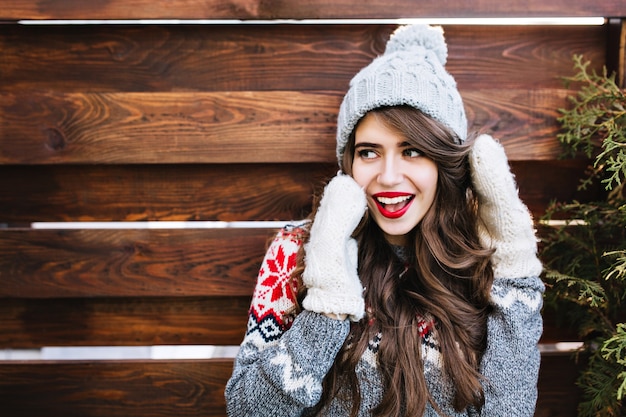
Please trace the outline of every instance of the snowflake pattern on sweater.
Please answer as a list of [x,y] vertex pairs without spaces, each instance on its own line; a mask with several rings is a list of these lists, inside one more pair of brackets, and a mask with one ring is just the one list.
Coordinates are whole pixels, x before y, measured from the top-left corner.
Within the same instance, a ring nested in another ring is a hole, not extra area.
[[260,269],[249,313],[247,335],[251,336],[256,334],[261,338],[260,343],[271,343],[277,341],[283,332],[289,328],[291,323],[286,313],[295,306],[295,295],[297,288],[296,280],[291,280],[291,275],[296,266],[297,253],[302,242],[297,229],[282,229],[274,240],[265,256]]
[[[263,259],[249,312],[247,331],[247,338],[255,335],[261,338],[257,341],[263,345],[275,343],[287,329],[291,327],[292,317],[289,313],[295,306],[295,299],[297,291],[297,281],[291,277],[297,265],[297,255],[302,243],[302,231],[300,226],[287,226],[277,234]],[[419,320],[419,332],[422,338],[422,356],[436,362],[439,358],[439,348],[434,335],[434,323],[430,320]],[[376,366],[375,358],[380,342],[380,333],[368,344],[367,361],[372,366]]]
[[[291,277],[302,241],[299,227],[291,227],[280,231],[271,244],[261,266],[249,313],[248,326],[225,391],[228,416],[233,417],[261,417],[310,416],[322,393],[322,382],[349,334],[350,322],[336,320],[305,310],[291,320],[291,312],[295,305],[296,288],[291,285]],[[484,377],[485,405],[480,411],[469,408],[460,412],[452,408],[454,389],[442,373],[435,327],[427,321],[421,322],[419,330],[422,337],[422,356],[426,381],[434,401],[449,417],[491,417],[503,415],[510,417],[533,417],[537,393],[536,387],[540,357],[537,346],[542,330],[541,310],[544,287],[538,276],[521,278],[496,278],[491,292],[493,311],[488,320],[488,341],[480,369]],[[383,385],[376,361],[380,340],[380,335],[372,339],[357,367],[357,373],[363,395],[358,417],[369,417],[382,397]],[[350,404],[342,394],[317,416],[337,416],[349,414]],[[428,405],[423,417],[439,417],[433,407]]]

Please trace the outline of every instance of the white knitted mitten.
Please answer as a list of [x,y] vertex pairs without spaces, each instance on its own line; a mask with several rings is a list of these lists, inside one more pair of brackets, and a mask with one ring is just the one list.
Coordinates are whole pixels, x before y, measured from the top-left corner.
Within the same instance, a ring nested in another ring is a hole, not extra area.
[[358,321],[364,316],[364,308],[363,289],[357,273],[358,251],[357,243],[351,236],[364,214],[367,204],[364,190],[348,175],[338,175],[327,184],[319,207],[311,227],[309,241],[305,245],[305,267],[302,278],[308,290],[302,305],[305,309],[321,313],[348,315],[351,320]]
[[510,171],[506,155],[502,146],[489,135],[481,135],[475,141],[470,156],[472,182],[478,195],[479,213],[482,225],[479,221],[478,231],[481,243],[487,248],[496,248],[492,260],[495,277],[508,278],[519,278],[539,275],[543,268],[537,256],[537,243],[532,218],[527,208],[518,196],[518,190],[513,175]]

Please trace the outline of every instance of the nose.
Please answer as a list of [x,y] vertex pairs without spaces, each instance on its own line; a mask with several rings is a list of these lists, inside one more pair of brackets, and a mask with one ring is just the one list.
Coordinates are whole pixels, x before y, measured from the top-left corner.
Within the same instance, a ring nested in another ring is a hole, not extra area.
[[388,186],[393,186],[401,183],[403,179],[403,175],[401,169],[400,162],[393,158],[385,158],[382,165],[381,170],[378,176],[378,181],[381,185]]

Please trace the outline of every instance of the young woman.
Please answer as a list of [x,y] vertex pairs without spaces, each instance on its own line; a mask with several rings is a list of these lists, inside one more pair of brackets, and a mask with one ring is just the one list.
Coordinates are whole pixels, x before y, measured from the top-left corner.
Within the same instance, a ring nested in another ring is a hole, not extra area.
[[447,51],[441,30],[423,26],[410,26],[399,29],[387,44],[386,52],[354,76],[338,115],[337,154],[341,172],[329,182],[309,222],[281,230],[269,247],[261,268],[250,311],[248,328],[225,392],[229,416],[533,416],[539,360],[537,343],[542,331],[541,309],[543,288],[532,220],[520,199],[502,147],[488,135],[467,139],[465,112],[453,79],[444,69]]

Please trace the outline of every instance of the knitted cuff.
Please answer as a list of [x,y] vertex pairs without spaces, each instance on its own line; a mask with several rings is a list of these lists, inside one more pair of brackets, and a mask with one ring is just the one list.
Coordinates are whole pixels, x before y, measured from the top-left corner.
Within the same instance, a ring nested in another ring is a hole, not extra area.
[[332,314],[348,314],[350,321],[358,321],[364,317],[365,313],[364,300],[362,296],[358,296],[343,294],[330,293],[319,288],[308,288],[306,297],[303,301],[303,307],[307,310],[319,313]]

